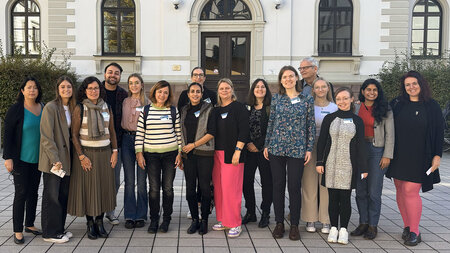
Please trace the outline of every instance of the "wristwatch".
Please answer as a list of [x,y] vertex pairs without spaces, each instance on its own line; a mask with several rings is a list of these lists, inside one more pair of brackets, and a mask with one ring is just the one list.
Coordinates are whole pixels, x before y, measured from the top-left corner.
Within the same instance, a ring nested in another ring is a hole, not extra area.
[[236,146],[235,149],[235,150],[242,151],[242,148],[240,148]]

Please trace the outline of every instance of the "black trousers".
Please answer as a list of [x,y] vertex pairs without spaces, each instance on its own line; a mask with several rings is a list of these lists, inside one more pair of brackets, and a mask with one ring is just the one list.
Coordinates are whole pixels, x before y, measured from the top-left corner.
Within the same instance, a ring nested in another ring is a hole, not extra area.
[[160,206],[160,190],[162,187],[163,195],[163,199],[162,203],[163,211],[163,220],[171,220],[171,215],[173,212],[173,207],[174,195],[173,184],[176,172],[175,164],[175,160],[178,153],[177,151],[170,151],[172,152],[158,153],[152,153],[144,152],[144,156],[146,164],[146,169],[148,174],[149,186],[149,197],[150,219],[153,220],[159,220]]
[[340,227],[347,228],[350,219],[351,213],[351,190],[333,189],[328,188],[329,198],[329,206],[328,210],[330,219],[331,226],[338,228],[339,220],[340,218]]
[[273,195],[272,175],[269,161],[265,159],[262,152],[248,152],[244,168],[243,189],[243,194],[245,201],[245,206],[248,212],[246,213],[255,214],[255,206],[256,204],[254,186],[254,181],[256,169],[259,168],[260,175],[261,179],[262,189],[262,200],[261,207],[262,211],[266,213],[270,213],[270,207],[272,203]]
[[[184,159],[184,170],[186,182],[186,199],[188,203],[191,214],[193,219],[199,219],[198,207],[198,203],[201,202],[201,211],[202,219],[207,219],[210,213],[211,195],[211,188],[210,184],[212,177],[212,171],[214,163],[214,158],[211,156],[200,156],[192,154],[188,154],[187,159]],[[199,187],[201,194],[201,199],[199,199],[196,190]]]
[[290,214],[290,219],[291,225],[295,225],[298,226],[300,217],[301,201],[301,182],[304,166],[304,158],[295,158],[283,156],[276,156],[269,153],[270,165],[272,174],[273,190],[273,201],[275,216],[275,221],[278,223],[283,223],[284,219],[285,196],[286,182],[286,174],[287,176],[287,183],[289,196]]
[[13,173],[15,192],[13,204],[13,228],[14,232],[23,232],[24,212],[26,208],[25,227],[33,227],[36,216],[36,209],[38,197],[38,188],[40,183],[41,173],[38,169],[38,164],[33,164],[21,161],[14,164],[14,169]]
[[50,172],[51,173],[43,173],[43,179],[44,185],[42,203],[42,211],[41,216],[43,235],[44,238],[51,238],[55,237],[60,234],[64,233],[65,227],[65,223],[67,215],[67,207],[70,177],[68,176],[61,178],[57,176]]

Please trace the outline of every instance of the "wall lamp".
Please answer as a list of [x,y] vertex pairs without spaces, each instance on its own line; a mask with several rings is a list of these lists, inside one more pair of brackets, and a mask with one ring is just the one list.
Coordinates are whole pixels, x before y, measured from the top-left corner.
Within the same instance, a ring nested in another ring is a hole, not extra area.
[[275,5],[275,9],[279,9],[282,3],[282,0],[274,0]]
[[178,9],[181,2],[181,0],[172,0],[172,2],[174,6],[175,9]]

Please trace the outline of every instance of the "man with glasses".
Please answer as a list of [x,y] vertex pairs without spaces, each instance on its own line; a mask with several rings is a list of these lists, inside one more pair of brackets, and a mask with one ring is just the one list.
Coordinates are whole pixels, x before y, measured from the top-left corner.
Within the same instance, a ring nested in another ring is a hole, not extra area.
[[[302,77],[303,78],[299,81],[299,85],[301,85],[302,89],[302,94],[305,95],[311,95],[312,90],[312,86],[311,86],[314,80],[319,77],[317,73],[318,73],[318,62],[312,57],[307,57],[301,60],[300,66],[298,69]],[[332,84],[330,83],[331,90],[334,100],[334,92]]]
[[[127,91],[120,87],[119,84],[121,79],[122,67],[118,63],[112,62],[105,67],[105,71],[104,75],[105,81],[103,82],[106,92],[106,101],[110,106],[113,114],[115,131],[116,133],[118,148],[119,153],[117,163],[115,167],[115,183],[116,197],[120,184],[121,155],[120,150],[122,139],[123,130],[121,126],[122,112],[122,105],[123,101],[128,95]],[[106,213],[105,218],[113,225],[119,224],[119,220],[115,215],[115,210]]]
[[[217,103],[217,93],[208,89],[203,85],[206,79],[205,75],[205,71],[200,67],[195,67],[191,72],[191,82],[195,82],[200,84],[203,88],[203,100],[208,103],[212,103],[214,105],[218,104]],[[189,103],[189,99],[188,98],[187,93],[187,89],[181,92],[177,106],[179,111],[181,111],[181,108]]]

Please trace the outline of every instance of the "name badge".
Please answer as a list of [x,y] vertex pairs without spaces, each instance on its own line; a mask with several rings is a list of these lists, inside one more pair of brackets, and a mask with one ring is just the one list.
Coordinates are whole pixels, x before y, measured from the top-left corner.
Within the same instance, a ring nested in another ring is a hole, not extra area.
[[160,117],[160,120],[164,121],[168,121],[171,120],[171,116],[169,115],[164,115]]
[[102,112],[102,115],[104,119],[108,119],[109,117],[109,113],[107,112]]
[[291,104],[295,104],[300,102],[300,98],[298,97],[294,97],[296,98],[291,99]]
[[143,107],[136,107],[136,111],[138,112],[142,112],[143,111]]
[[347,118],[342,120],[344,121],[343,122],[347,124],[352,123],[353,123],[353,119],[351,118]]
[[326,111],[321,111],[321,114],[324,115],[330,114],[330,112]]
[[228,112],[224,113],[221,114],[222,119],[223,119],[227,118]]
[[198,118],[200,114],[200,110],[195,112],[194,113],[195,117]]
[[209,103],[211,103],[211,99],[210,98],[206,98],[205,100],[204,98],[204,102]]

